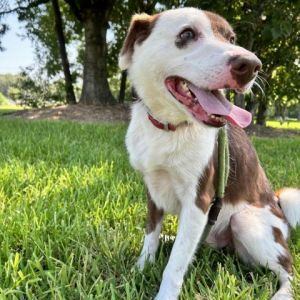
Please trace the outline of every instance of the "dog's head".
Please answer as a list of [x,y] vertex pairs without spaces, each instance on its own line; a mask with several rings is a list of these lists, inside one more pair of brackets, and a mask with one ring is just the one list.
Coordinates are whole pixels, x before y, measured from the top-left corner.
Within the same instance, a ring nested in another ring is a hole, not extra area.
[[251,120],[251,115],[245,111],[233,105],[225,98],[220,90],[227,88],[244,91],[251,87],[261,66],[260,60],[252,53],[241,47],[235,45],[235,35],[231,27],[226,20],[216,14],[192,8],[180,8],[152,16],[144,14],[133,16],[132,21],[119,58],[120,69],[128,69],[130,77],[139,96],[154,113],[167,121],[178,122],[195,119],[207,124],[218,127],[224,125],[226,120],[242,127],[247,126]]

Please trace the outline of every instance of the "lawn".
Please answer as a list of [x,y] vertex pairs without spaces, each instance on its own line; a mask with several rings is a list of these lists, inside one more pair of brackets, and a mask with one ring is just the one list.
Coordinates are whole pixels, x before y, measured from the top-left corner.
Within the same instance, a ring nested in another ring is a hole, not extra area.
[[300,130],[300,121],[292,120],[282,122],[282,123],[278,121],[272,120],[268,121],[267,122],[267,126],[270,127],[282,129]]
[[7,104],[4,104],[0,105],[0,116],[4,114],[10,113],[11,112],[15,112],[15,111],[24,109],[23,107],[15,105]]
[[[153,267],[148,266],[142,274],[134,268],[142,243],[144,222],[146,211],[144,189],[141,178],[130,168],[124,144],[125,124],[114,125],[84,124],[65,122],[6,120],[0,119],[0,244],[0,299],[125,299],[129,300],[142,299],[153,299],[159,285],[162,273],[171,249],[172,242],[164,242],[160,248],[157,264]],[[267,300],[276,289],[277,279],[275,275],[261,268],[254,270],[239,262],[234,254],[202,247],[198,251],[197,256],[187,275],[180,300],[192,299],[227,300]],[[300,161],[299,148],[300,138],[284,138],[268,139],[256,138],[254,141],[264,166],[274,187],[289,186],[300,186]],[[291,247],[295,263],[295,299],[300,299],[300,230],[292,232]],[[176,227],[175,218],[168,218],[163,230],[165,234],[174,234]]]

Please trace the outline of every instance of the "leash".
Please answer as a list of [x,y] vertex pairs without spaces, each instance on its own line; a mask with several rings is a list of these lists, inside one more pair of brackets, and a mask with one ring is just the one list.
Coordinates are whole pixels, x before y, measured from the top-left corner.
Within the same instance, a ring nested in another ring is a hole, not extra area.
[[[227,184],[229,172],[229,149],[227,133],[226,129],[223,127],[219,129],[218,136],[218,172],[217,174],[218,178],[216,192],[210,208],[208,216],[208,220],[200,241],[200,245],[204,242],[215,223],[216,222],[222,207],[225,190]],[[160,129],[167,131],[175,131],[178,126],[182,125],[189,125],[186,121],[176,126],[170,123],[164,123],[157,120],[146,106],[147,110],[148,118],[154,126]]]
[[218,218],[222,206],[229,173],[229,151],[228,138],[226,129],[223,127],[219,130],[218,137],[218,172],[217,177],[218,175],[217,188],[216,193],[209,211],[207,223],[201,238],[200,244],[202,244],[206,239],[208,235]]

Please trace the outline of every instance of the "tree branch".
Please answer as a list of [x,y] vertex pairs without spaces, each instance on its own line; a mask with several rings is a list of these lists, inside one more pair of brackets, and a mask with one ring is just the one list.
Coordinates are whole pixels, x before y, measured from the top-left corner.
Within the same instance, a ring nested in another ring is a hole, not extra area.
[[18,6],[12,9],[4,10],[5,11],[0,11],[0,16],[1,16],[12,13],[17,12],[28,10],[28,9],[36,7],[42,4],[45,4],[49,2],[49,0],[36,0],[31,2],[26,6]]
[[81,13],[74,0],[65,0],[65,2],[69,5],[71,10],[77,19],[81,22],[83,21],[83,18]]

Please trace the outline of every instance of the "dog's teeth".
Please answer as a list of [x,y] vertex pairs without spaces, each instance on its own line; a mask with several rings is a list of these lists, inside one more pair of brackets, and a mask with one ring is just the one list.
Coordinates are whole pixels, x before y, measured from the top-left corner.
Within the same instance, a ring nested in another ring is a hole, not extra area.
[[181,81],[180,83],[181,87],[186,93],[190,93],[190,91],[189,91],[187,83],[185,81]]
[[218,122],[225,123],[225,118],[222,116],[218,116],[213,114],[209,114],[208,117],[209,117],[215,121]]

